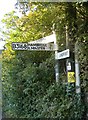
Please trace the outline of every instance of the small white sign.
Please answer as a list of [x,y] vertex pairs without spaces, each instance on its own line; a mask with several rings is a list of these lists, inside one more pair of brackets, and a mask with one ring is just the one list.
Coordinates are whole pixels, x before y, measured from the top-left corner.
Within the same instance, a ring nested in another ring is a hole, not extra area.
[[68,62],[67,69],[67,70],[71,70],[71,62]]
[[70,55],[69,49],[68,49],[66,50],[65,50],[61,52],[57,53],[57,56],[56,54],[55,59],[61,59],[68,58]]
[[71,66],[67,66],[67,70],[71,70]]
[[43,50],[48,51],[52,51],[56,49],[54,45],[55,44],[51,44],[39,43],[21,43],[17,42],[19,43],[12,43],[12,49],[15,50],[32,50],[36,51]]

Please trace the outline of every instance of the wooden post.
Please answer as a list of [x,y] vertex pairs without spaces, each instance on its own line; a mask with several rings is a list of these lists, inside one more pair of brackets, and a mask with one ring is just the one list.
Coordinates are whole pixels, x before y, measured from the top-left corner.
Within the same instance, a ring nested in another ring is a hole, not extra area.
[[[70,57],[66,59],[66,66],[67,80],[67,91],[68,95],[73,95],[69,93],[71,93],[75,92],[75,88],[74,90],[75,86],[75,74],[74,69],[75,65],[74,62],[74,58],[73,51],[71,49],[71,45],[69,41],[70,37],[69,39],[68,26],[66,26],[66,49],[69,49],[70,53]],[[73,49],[73,48],[72,47],[72,49]]]

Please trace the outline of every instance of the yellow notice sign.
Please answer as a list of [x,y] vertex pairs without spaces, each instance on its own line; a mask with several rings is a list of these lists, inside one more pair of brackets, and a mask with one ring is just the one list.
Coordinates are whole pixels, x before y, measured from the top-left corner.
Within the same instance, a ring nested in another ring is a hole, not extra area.
[[68,72],[67,76],[68,78],[68,82],[71,83],[75,82],[75,75],[74,77],[75,73],[73,72]]

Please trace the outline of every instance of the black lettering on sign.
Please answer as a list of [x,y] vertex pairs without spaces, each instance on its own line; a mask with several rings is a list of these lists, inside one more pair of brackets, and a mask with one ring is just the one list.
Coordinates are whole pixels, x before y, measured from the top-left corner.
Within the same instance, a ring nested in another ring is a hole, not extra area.
[[43,50],[47,49],[47,44],[45,44],[39,43],[41,44],[37,43],[36,44],[30,43],[32,44],[28,43],[12,43],[12,46],[13,50]]

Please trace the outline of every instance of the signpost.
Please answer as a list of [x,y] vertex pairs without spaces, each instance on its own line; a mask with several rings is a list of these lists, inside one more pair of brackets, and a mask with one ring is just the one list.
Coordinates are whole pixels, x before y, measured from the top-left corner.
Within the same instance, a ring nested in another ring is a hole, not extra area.
[[[55,51],[55,57],[57,55],[58,51],[58,45],[57,44],[55,32],[52,32],[54,33],[50,35],[37,40],[26,43],[14,42],[12,44],[12,49],[15,50],[23,50],[38,51]],[[59,76],[58,60],[56,59],[54,60],[56,61],[55,68],[55,72],[56,82],[58,82]]]
[[[59,64],[57,59],[55,57],[55,73],[56,83],[58,83],[59,79]],[[58,52],[58,46],[56,36],[55,31],[53,31],[53,33],[55,37],[53,38],[55,38],[54,43],[55,44],[57,49],[55,51],[55,56],[57,56]],[[54,25],[53,28],[54,30]]]
[[[69,49],[63,50],[65,51],[58,52],[58,50],[56,38],[55,32],[53,30],[53,34],[49,36],[47,36],[43,38],[33,41],[26,43],[28,42],[21,43],[23,42],[19,43],[21,42],[13,42],[12,45],[12,49],[15,50],[23,50],[38,51],[55,51],[55,72],[56,82],[58,82],[59,76],[59,71],[58,60],[65,59],[65,58],[69,58],[70,56],[70,51]],[[75,82],[74,72],[71,71],[72,67],[70,62],[68,62],[67,69],[68,70],[67,74],[68,82],[71,83]]]
[[59,76],[58,60],[59,59],[60,60],[61,59],[68,58],[70,55],[69,49],[63,51],[58,53],[57,42],[56,44],[56,39],[55,39],[57,37],[53,36],[55,37],[54,40],[54,44],[53,42],[52,44],[53,40],[51,39],[51,43],[49,43],[47,42],[50,42],[50,40],[48,40],[49,37],[50,39],[53,35],[46,37],[40,40],[35,41],[27,43],[13,42],[12,45],[12,49],[15,50],[23,50],[38,51],[55,51],[55,62],[56,60],[55,68],[55,72],[56,82],[58,82]]
[[70,53],[68,48],[67,50],[65,50],[61,52],[58,53],[56,57],[56,59],[60,59],[58,60],[70,57]]

